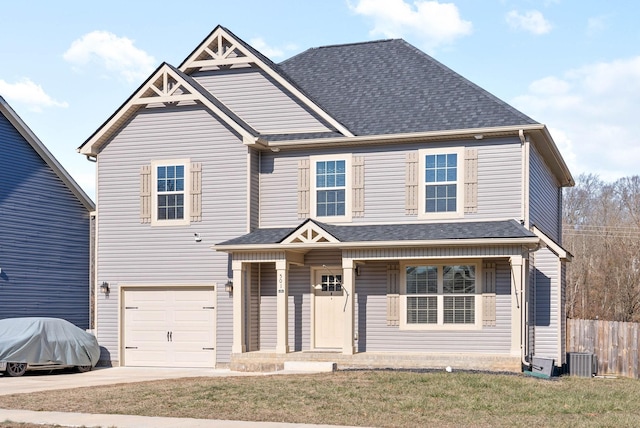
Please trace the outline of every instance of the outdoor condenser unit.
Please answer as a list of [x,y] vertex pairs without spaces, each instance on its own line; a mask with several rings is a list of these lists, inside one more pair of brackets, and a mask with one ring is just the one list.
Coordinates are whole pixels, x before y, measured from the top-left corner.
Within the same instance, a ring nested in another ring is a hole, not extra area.
[[597,355],[587,352],[568,352],[568,367],[570,376],[587,377],[591,377],[597,374]]

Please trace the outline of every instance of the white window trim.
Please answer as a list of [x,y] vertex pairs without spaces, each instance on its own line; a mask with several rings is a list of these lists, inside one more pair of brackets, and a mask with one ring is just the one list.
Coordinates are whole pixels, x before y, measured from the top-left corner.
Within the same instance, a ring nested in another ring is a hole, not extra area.
[[[191,163],[189,159],[167,159],[165,160],[155,160],[151,162],[151,187],[152,185],[151,207],[152,211],[151,216],[151,226],[181,226],[190,224],[190,207],[191,199],[190,195],[191,183]],[[169,220],[158,220],[157,203],[158,194],[157,189],[157,166],[176,166],[178,165],[184,166],[184,212],[183,219]]]
[[[443,147],[439,148],[419,149],[419,154],[418,167],[418,187],[419,185],[418,194],[419,199],[418,214],[418,218],[425,219],[441,219],[462,218],[464,215],[464,206],[465,202],[464,193],[465,151],[464,147]],[[426,198],[426,181],[425,172],[427,155],[436,155],[438,154],[457,154],[456,207],[456,212],[427,213],[425,204]]]
[[[311,218],[316,219],[322,222],[329,223],[352,222],[352,194],[353,190],[352,179],[352,154],[340,154],[336,155],[310,156],[310,168],[309,172],[310,178],[310,208]],[[317,198],[316,177],[316,162],[331,161],[334,160],[345,160],[345,216],[323,216],[319,217],[317,214]]]
[[[465,259],[439,260],[409,260],[400,262],[400,318],[399,329],[404,330],[453,330],[457,331],[462,330],[481,330],[483,327],[483,317],[482,310],[483,306],[482,293],[483,288],[482,279],[482,261]],[[439,270],[438,277],[438,286],[440,291],[442,285],[440,273],[442,266],[461,265],[472,265],[475,267],[476,277],[474,307],[475,322],[472,324],[444,324],[443,317],[443,309],[444,293],[439,293],[432,295],[437,297],[438,303],[438,324],[411,324],[407,323],[407,297],[412,297],[407,295],[406,284],[406,266],[425,266],[437,266]]]

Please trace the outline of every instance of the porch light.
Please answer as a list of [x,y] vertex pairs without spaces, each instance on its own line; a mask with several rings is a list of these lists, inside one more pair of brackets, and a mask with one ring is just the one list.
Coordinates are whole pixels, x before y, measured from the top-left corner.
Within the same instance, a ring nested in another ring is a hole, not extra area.
[[110,286],[108,282],[104,281],[100,286],[100,289],[101,293],[105,294],[109,294],[110,290]]
[[229,293],[232,293],[233,291],[233,282],[230,280],[228,280],[225,284],[225,291]]

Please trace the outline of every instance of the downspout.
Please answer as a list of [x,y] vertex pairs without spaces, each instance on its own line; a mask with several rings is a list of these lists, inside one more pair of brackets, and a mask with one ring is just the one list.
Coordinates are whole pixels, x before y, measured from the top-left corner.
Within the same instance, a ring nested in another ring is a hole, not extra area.
[[520,301],[521,303],[521,362],[525,367],[531,367],[531,362],[526,361],[526,356],[528,349],[528,307],[529,307],[527,298],[528,294],[528,288],[527,286],[529,278],[529,258],[527,254],[527,258],[523,259],[523,267],[521,275],[523,276],[522,281],[522,286],[520,291],[521,297]]
[[522,176],[521,199],[521,222],[527,229],[530,227],[529,210],[530,170],[530,153],[529,140],[524,136],[524,132],[521,128],[518,133],[521,142],[522,154],[522,165],[521,172]]

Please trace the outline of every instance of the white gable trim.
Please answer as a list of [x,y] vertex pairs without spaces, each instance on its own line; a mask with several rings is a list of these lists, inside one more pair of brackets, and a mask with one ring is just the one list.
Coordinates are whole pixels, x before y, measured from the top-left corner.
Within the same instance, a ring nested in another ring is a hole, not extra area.
[[548,248],[562,260],[571,261],[573,255],[564,249],[539,229],[535,226],[532,226],[532,232],[540,238],[542,244]]
[[284,240],[283,239],[282,244],[305,244],[328,243],[337,243],[341,242],[328,233],[314,222],[308,221],[297,230]]
[[[238,64],[255,64],[286,89],[299,99],[315,113],[332,125],[341,133],[349,138],[354,136],[351,132],[326,112],[272,68],[249,50],[245,48],[242,42],[219,26],[208,36],[180,66],[180,71],[188,73],[190,69],[212,66],[230,66]],[[238,56],[231,56],[233,54]]]
[[253,144],[258,140],[256,138],[186,81],[167,64],[163,64],[113,116],[90,138],[78,150],[81,154],[96,156],[99,149],[120,126],[138,109],[152,103],[176,103],[182,101],[197,101],[206,107],[226,124],[241,135],[245,144]]
[[95,204],[71,176],[50,152],[46,147],[4,99],[1,95],[0,98],[0,114],[3,114],[11,124],[60,179],[71,191],[88,211],[95,211]]

